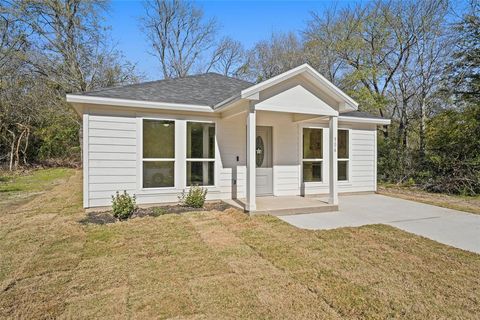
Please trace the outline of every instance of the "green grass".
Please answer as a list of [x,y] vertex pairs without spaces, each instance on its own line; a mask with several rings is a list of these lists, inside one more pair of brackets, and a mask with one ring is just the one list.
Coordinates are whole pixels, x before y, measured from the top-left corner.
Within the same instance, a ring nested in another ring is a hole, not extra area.
[[75,172],[74,169],[64,168],[54,168],[50,169],[41,169],[24,172],[16,172],[12,173],[7,171],[0,171],[0,209],[8,208],[12,208],[28,201],[35,195],[49,190],[55,186],[65,181]]
[[87,319],[186,319],[377,319],[396,318],[409,319],[442,318],[475,319],[480,313],[480,256],[460,250],[387,226],[379,225],[323,231],[300,230],[272,216],[249,217],[238,211],[166,214],[155,217],[138,218],[106,225],[80,224],[86,215],[81,206],[81,173],[77,172],[64,184],[60,184],[7,214],[0,214],[0,319],[64,318]]

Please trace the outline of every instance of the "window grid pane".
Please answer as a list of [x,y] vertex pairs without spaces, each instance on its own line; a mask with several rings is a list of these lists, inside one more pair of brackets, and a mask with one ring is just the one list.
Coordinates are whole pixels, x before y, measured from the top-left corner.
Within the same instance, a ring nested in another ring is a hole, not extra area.
[[303,128],[303,159],[323,159],[323,129]]
[[303,161],[303,181],[306,182],[321,182],[322,180],[322,161]]
[[345,159],[349,157],[349,137],[348,135],[349,131],[347,130],[338,130],[338,158],[343,159]]
[[202,186],[210,186],[214,185],[214,167],[215,163],[212,161],[187,161],[187,186],[191,186],[195,185]]
[[175,158],[175,121],[151,120],[143,120],[143,158]]
[[338,181],[347,181],[348,179],[348,161],[342,160],[343,161],[338,161]]
[[215,124],[211,123],[187,122],[187,158],[203,159],[208,158],[215,158]]
[[175,161],[143,161],[143,188],[151,188],[170,187],[174,187],[174,173]]

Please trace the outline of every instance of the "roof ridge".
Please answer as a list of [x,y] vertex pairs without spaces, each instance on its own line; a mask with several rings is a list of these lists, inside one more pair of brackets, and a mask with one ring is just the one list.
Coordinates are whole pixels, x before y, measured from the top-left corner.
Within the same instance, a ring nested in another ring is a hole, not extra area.
[[163,79],[154,80],[141,82],[128,84],[124,84],[120,85],[101,88],[89,91],[76,93],[71,93],[81,95],[88,93],[98,93],[106,91],[113,89],[117,89],[121,88],[132,87],[149,84],[179,80],[190,78],[196,78],[204,76],[210,74],[238,81],[245,82],[243,83],[254,85],[250,82],[242,79],[223,75],[219,73],[208,71],[210,72],[196,74],[173,78]]

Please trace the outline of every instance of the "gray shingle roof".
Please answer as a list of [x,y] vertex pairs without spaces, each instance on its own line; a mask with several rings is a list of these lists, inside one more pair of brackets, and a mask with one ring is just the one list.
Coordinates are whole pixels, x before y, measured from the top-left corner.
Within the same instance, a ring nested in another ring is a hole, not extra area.
[[225,76],[215,73],[206,73],[203,74],[172,79],[154,81],[116,87],[107,88],[88,92],[81,94],[87,96],[111,98],[135,100],[171,103],[213,106],[241,92],[240,91],[253,85],[253,83],[238,79]]
[[380,119],[385,119],[383,117],[371,114],[372,113],[357,111],[351,111],[349,112],[341,113],[340,116],[356,117],[361,118]]

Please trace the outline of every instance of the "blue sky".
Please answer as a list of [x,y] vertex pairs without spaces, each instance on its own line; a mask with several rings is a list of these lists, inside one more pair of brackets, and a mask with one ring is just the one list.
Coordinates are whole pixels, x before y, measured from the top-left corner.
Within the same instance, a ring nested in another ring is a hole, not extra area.
[[[221,36],[227,35],[242,42],[247,49],[252,47],[257,41],[268,38],[274,32],[299,31],[304,27],[306,22],[310,19],[310,11],[320,12],[333,3],[332,1],[225,1],[200,1],[196,3],[202,7],[207,18],[215,17],[221,26],[220,32]],[[128,60],[138,64],[139,71],[144,73],[149,80],[161,78],[159,66],[154,57],[148,53],[149,46],[139,27],[139,19],[143,13],[143,5],[141,1],[113,0],[111,4],[110,11],[106,18],[106,24],[111,26],[111,32],[112,40],[123,53]],[[336,1],[337,6],[347,5],[349,1]]]

